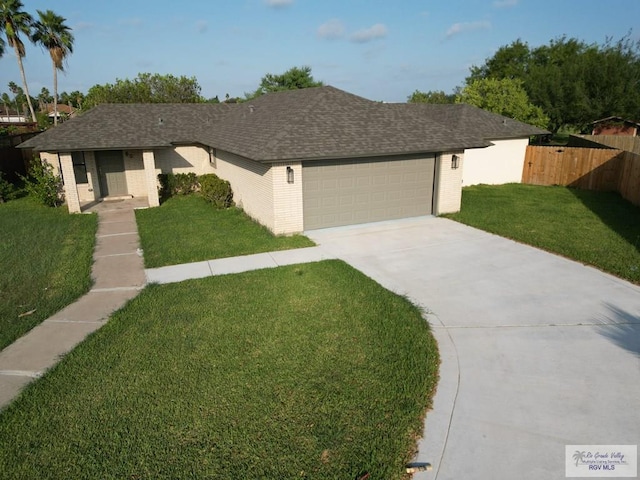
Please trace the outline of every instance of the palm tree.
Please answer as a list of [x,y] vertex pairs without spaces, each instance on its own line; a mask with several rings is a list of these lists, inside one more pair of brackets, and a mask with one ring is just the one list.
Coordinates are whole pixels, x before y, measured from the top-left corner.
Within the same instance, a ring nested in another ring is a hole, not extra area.
[[577,467],[579,462],[584,462],[584,460],[586,453],[585,451],[580,451],[576,450],[572,457],[575,461]]
[[23,85],[31,116],[34,122],[36,118],[29,93],[22,59],[25,55],[25,48],[24,44],[20,38],[19,34],[22,33],[29,37],[31,32],[33,21],[32,16],[22,10],[24,4],[19,0],[0,0],[0,32],[4,31],[9,46],[14,48],[20,71]]
[[37,10],[39,19],[33,26],[34,31],[31,37],[33,42],[40,45],[49,51],[52,60],[53,68],[53,81],[54,91],[53,95],[54,111],[54,125],[57,125],[58,116],[57,105],[58,98],[57,71],[64,71],[64,61],[69,54],[73,52],[73,46],[74,38],[69,27],[65,23],[66,19],[50,10],[44,12]]

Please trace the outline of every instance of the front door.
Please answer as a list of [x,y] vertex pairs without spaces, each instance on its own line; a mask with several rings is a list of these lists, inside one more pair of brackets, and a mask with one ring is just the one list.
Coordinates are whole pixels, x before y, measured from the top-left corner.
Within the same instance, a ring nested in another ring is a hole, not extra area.
[[128,193],[124,164],[124,159],[121,151],[96,151],[96,161],[99,173],[102,197],[127,195]]

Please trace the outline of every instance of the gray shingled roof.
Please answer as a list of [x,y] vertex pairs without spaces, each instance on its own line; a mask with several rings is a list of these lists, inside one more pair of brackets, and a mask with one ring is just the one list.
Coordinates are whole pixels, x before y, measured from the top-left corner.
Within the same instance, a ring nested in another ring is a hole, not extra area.
[[200,143],[263,162],[296,159],[340,158],[444,151],[488,146],[490,140],[523,137],[547,132],[538,128],[466,105],[388,104],[370,101],[329,86],[268,94],[243,104],[105,104],[23,143],[21,147],[50,151],[168,147],[181,143]]

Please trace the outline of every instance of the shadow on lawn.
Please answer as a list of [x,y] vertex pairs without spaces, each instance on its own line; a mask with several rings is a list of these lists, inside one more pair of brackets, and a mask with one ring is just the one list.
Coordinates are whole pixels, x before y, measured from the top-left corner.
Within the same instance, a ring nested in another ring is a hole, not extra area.
[[607,324],[601,326],[598,330],[599,334],[607,338],[620,347],[640,357],[640,314],[633,314],[614,305],[607,303],[606,306],[611,313],[603,317]]
[[578,199],[590,210],[594,213],[610,228],[623,238],[637,250],[640,252],[640,208],[632,204],[623,198],[619,193],[613,192],[599,192],[577,189],[579,188],[569,188],[569,191]]

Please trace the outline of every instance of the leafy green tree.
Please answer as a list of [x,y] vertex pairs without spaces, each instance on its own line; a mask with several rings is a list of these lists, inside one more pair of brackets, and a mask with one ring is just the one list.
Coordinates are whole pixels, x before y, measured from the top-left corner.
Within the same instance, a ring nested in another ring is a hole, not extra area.
[[1,100],[3,104],[4,108],[4,112],[7,117],[8,117],[9,113],[9,107],[11,104],[11,99],[8,94],[5,91],[1,96]]
[[7,44],[14,49],[21,76],[25,94],[32,120],[35,121],[36,117],[30,97],[23,64],[22,59],[26,54],[24,44],[20,37],[21,33],[30,38],[33,21],[32,17],[26,12],[22,10],[24,4],[19,0],[0,0],[0,33],[4,32],[7,40]]
[[11,80],[8,84],[9,89],[14,96],[14,101],[15,109],[17,113],[23,113],[24,109],[23,107],[26,105],[26,98],[23,89]]
[[478,79],[491,78],[505,78],[525,80],[531,57],[531,51],[527,43],[519,39],[506,46],[500,47],[492,57],[486,59],[484,64],[480,66],[472,66],[470,70],[471,74],[466,80],[466,85]]
[[38,19],[33,25],[33,30],[31,38],[34,43],[40,45],[48,51],[52,60],[53,72],[53,83],[54,125],[57,125],[58,119],[57,100],[58,102],[58,81],[57,74],[58,70],[63,71],[64,61],[73,51],[73,46],[74,38],[69,27],[65,24],[66,19],[50,10],[43,12],[37,9]]
[[456,94],[447,94],[443,91],[433,91],[423,92],[416,89],[408,98],[408,103],[418,103],[441,104],[450,104],[455,103]]
[[188,78],[184,76],[176,77],[172,75],[165,75],[145,73],[140,73],[134,80],[124,79],[126,80],[117,79],[115,84],[96,85],[90,88],[83,102],[83,106],[89,108],[102,103],[198,103],[204,101],[200,94],[201,89],[195,77]]
[[50,92],[46,87],[42,87],[40,94],[36,97],[39,103],[39,110],[42,111],[46,111],[46,109],[47,105],[53,101],[53,97],[51,96]]
[[323,86],[323,82],[315,80],[311,73],[311,67],[306,66],[294,67],[281,74],[274,74],[268,73],[262,79],[259,87],[254,93],[246,94],[247,99],[254,98],[264,94],[281,91]]
[[589,44],[574,38],[561,37],[550,41],[548,45],[531,48],[520,40],[501,48],[482,65],[471,67],[471,75],[466,79],[467,86],[475,80],[491,78],[498,79],[520,79],[532,103],[543,109],[550,119],[548,128],[555,132],[564,127],[579,129],[595,119],[611,116],[618,116],[636,119],[640,110],[640,41],[633,41],[628,34],[617,41],[608,38],[602,45]]
[[82,109],[85,96],[82,92],[76,90],[69,93],[65,92],[60,93],[59,98],[60,103],[66,104],[74,107],[78,109]]
[[548,124],[549,119],[540,108],[530,102],[521,80],[504,78],[500,79],[488,78],[475,80],[462,89],[456,98],[456,103],[465,103],[476,106],[485,110],[543,128]]

